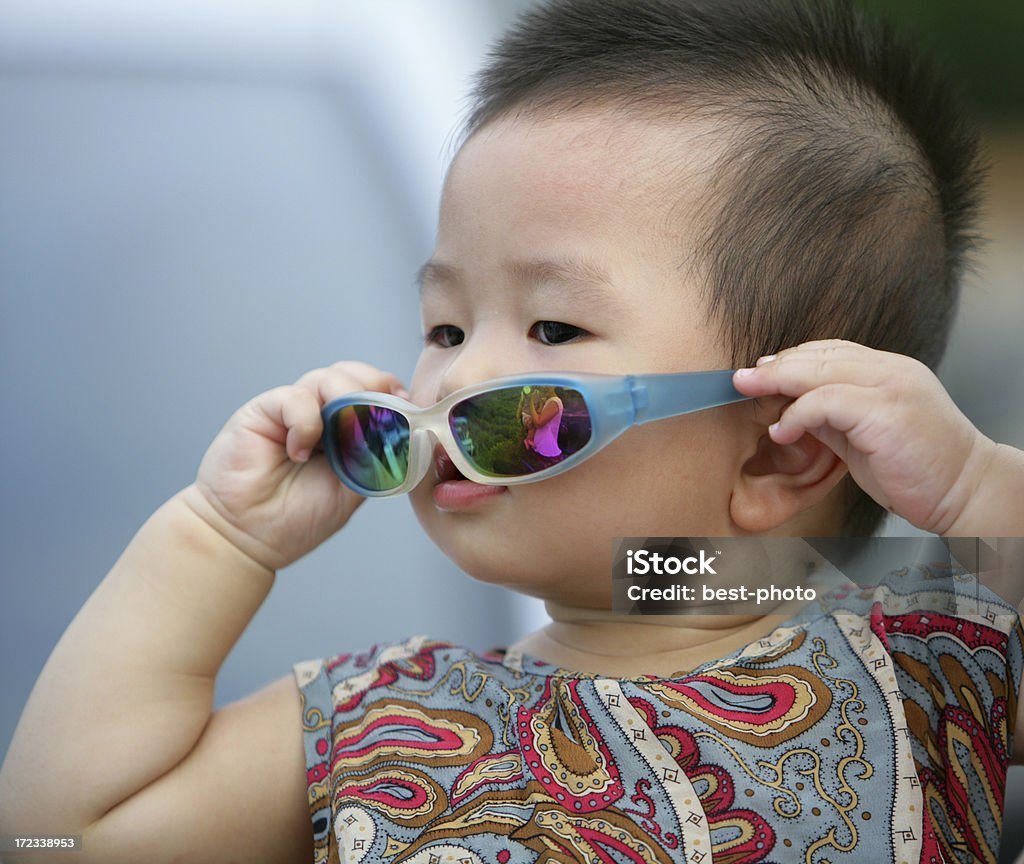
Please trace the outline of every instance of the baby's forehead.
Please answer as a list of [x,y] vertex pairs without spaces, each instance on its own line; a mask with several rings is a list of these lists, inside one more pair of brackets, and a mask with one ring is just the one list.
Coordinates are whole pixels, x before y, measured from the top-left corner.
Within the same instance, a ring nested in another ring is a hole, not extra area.
[[487,175],[510,186],[532,186],[561,194],[567,209],[580,198],[602,196],[615,207],[688,207],[706,195],[716,161],[727,153],[728,136],[722,122],[696,117],[666,119],[650,112],[592,106],[557,113],[521,114],[498,118],[471,136],[457,153],[446,177],[442,206],[452,193],[471,194]]
[[[688,129],[684,135],[666,123],[618,113],[605,112],[534,118],[506,118],[484,127],[465,144],[456,157],[446,179],[439,212],[436,258],[471,271],[477,279],[490,279],[508,259],[548,262],[562,271],[574,263],[576,270],[606,270],[607,279],[577,278],[575,283],[607,282],[613,295],[639,277],[651,284],[676,284],[690,275],[685,270],[698,264],[694,257],[707,206],[711,153],[704,145],[687,147],[686,139],[704,140],[705,129]],[[665,306],[672,301],[667,296],[649,302]]]

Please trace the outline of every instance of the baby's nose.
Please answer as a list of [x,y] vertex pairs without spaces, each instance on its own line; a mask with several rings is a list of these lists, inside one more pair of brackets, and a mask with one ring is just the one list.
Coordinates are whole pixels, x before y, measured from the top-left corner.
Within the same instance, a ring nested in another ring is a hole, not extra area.
[[438,385],[437,402],[451,393],[472,385],[495,378],[523,371],[515,366],[514,354],[493,338],[488,345],[486,337],[474,339],[473,344],[465,343],[453,351],[454,355],[439,379]]

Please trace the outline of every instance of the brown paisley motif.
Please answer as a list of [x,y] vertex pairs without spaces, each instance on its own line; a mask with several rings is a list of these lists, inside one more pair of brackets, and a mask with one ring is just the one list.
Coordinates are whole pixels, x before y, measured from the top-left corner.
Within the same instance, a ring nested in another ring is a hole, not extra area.
[[586,814],[569,814],[560,806],[552,802],[537,805],[531,821],[509,836],[538,852],[537,862],[557,862],[561,864],[578,864],[582,861],[611,861],[613,852],[619,860],[635,861],[639,864],[670,864],[673,860],[658,842],[638,825],[633,818],[612,807]]
[[708,671],[677,682],[667,681],[644,682],[640,685],[661,700],[698,718],[727,736],[758,747],[770,748],[791,739],[817,723],[831,708],[832,694],[827,685],[807,669],[795,666],[784,666],[769,668],[733,666]]
[[912,736],[923,745],[926,750],[932,767],[936,768],[940,765],[941,759],[937,738],[928,715],[922,707],[913,699],[908,697],[903,703],[907,724]]
[[946,703],[945,689],[935,676],[929,666],[906,653],[899,651],[892,651],[891,655],[893,662],[907,672],[911,678],[928,691],[936,707],[941,710],[945,707]]
[[554,864],[577,864],[581,861],[610,860],[609,851],[614,849],[622,859],[635,861],[639,864],[671,864],[672,860],[656,839],[638,825],[633,817],[612,806],[586,814],[570,813],[547,793],[537,781],[530,780],[525,789],[504,791],[496,790],[482,793],[466,804],[432,823],[405,849],[394,864],[411,859],[422,848],[433,843],[485,833],[495,833],[519,842],[537,854],[536,861]]

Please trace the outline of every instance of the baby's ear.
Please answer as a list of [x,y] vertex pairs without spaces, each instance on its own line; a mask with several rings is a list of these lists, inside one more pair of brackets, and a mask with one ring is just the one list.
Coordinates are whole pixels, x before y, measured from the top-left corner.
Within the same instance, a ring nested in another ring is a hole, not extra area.
[[746,459],[734,486],[730,502],[730,517],[743,530],[753,533],[764,533],[775,528],[822,501],[847,473],[847,466],[829,447],[808,433],[791,444],[781,445],[771,440],[767,430],[768,424],[778,419],[782,404],[776,410],[756,411],[754,453]]

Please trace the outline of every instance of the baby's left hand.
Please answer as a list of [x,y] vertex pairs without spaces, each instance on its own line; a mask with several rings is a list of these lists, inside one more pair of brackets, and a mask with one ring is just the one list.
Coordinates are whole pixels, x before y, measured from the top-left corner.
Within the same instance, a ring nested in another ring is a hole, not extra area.
[[1024,453],[989,440],[963,415],[928,366],[911,357],[878,350],[845,340],[811,341],[758,360],[755,368],[736,371],[733,380],[737,389],[750,396],[785,395],[795,400],[785,407],[778,422],[768,429],[773,442],[791,444],[807,432],[822,441],[846,463],[854,481],[876,501],[921,529],[940,535],[1006,536],[1024,533],[1018,524],[1024,498]]

